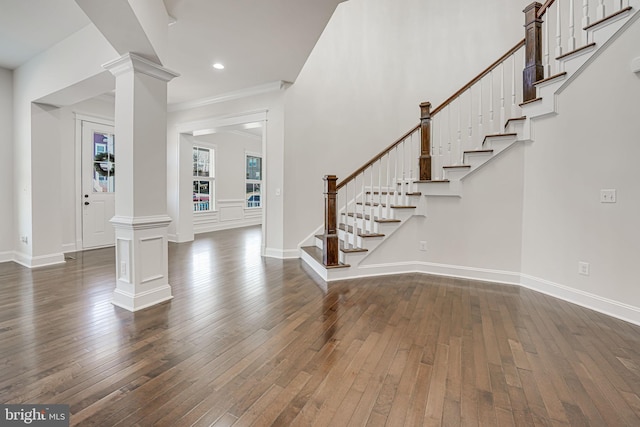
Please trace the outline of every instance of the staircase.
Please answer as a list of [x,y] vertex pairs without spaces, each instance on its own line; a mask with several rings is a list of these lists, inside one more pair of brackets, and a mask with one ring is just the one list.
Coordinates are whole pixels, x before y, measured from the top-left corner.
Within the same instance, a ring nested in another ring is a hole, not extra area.
[[608,46],[639,17],[640,0],[584,1],[577,6],[575,0],[548,0],[545,4],[533,3],[525,9],[525,38],[461,89],[432,111],[429,103],[421,104],[421,123],[408,132],[340,183],[332,174],[325,177],[325,223],[300,245],[300,258],[326,281],[380,274],[366,267],[366,261],[374,252],[385,251],[385,243],[414,216],[429,217],[429,210],[444,198],[463,198],[465,182],[473,179],[477,171],[501,158],[511,148],[519,144],[532,142],[536,118],[558,114],[557,96]]

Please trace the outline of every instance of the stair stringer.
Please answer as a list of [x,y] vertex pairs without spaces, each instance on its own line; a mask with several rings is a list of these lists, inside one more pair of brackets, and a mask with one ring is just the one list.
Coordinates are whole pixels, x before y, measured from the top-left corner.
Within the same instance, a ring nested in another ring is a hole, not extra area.
[[[522,169],[525,145],[515,141],[504,153],[499,161],[492,162],[465,178],[463,192],[459,197],[441,196],[421,196],[425,204],[425,216],[414,215],[408,219],[356,265],[350,262],[351,267],[342,271],[330,271],[329,281],[333,280],[415,272],[443,276],[448,276],[515,284],[519,283],[519,276],[521,237],[519,232],[522,213],[522,190],[523,182]],[[498,246],[500,255],[492,259],[482,248],[486,245]],[[427,241],[427,251],[420,251],[420,241]],[[419,184],[419,190],[426,184]],[[508,232],[502,233],[505,228]]]

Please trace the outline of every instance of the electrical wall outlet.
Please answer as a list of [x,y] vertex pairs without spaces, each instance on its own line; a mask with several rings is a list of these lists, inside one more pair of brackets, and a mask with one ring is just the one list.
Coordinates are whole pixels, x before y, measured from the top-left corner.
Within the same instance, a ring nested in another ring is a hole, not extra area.
[[589,263],[580,261],[578,264],[578,273],[582,275],[587,276],[589,275],[589,267],[590,267]]
[[427,251],[427,242],[425,241],[420,241],[419,244],[419,250],[422,251]]
[[616,190],[614,189],[603,189],[601,190],[600,191],[600,202],[603,203],[616,203]]
[[27,244],[28,244],[28,237],[26,235],[22,235],[20,238],[21,242]]

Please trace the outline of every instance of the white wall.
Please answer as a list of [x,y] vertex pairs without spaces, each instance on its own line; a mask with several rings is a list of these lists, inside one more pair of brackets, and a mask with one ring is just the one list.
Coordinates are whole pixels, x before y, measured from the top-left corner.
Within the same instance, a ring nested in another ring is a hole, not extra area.
[[[38,106],[35,111],[43,122],[36,127],[32,119],[32,103],[69,88],[73,95],[65,98],[75,102],[92,97],[105,91],[104,82],[110,83],[110,79],[100,78],[106,73],[100,65],[119,56],[94,27],[89,25],[26,63],[14,71],[14,145],[13,149],[14,171],[14,229],[13,244],[18,261],[31,267],[62,261],[62,234],[59,230],[62,212],[57,191],[49,191],[50,185],[43,185],[48,182],[61,186],[60,133],[56,119],[57,111]],[[44,167],[48,156],[55,156],[57,164],[51,168]],[[19,241],[22,235],[28,238],[27,245]],[[99,80],[95,86],[90,83],[95,76]],[[73,87],[79,82],[85,82],[80,86]],[[36,136],[32,135],[33,130],[37,131]],[[53,139],[49,134],[56,135]]]
[[[423,216],[412,217],[370,254],[361,265],[368,266],[362,272],[378,270],[384,272],[385,266],[391,264],[406,265],[405,271],[414,269],[429,273],[478,278],[503,282],[517,283],[521,266],[523,186],[524,146],[519,142],[463,180],[462,197],[440,196],[421,196]],[[420,241],[426,242],[427,251],[420,251]],[[398,271],[395,266],[391,271]]]
[[0,262],[11,260],[13,257],[13,235],[12,231],[13,221],[13,164],[12,160],[13,118],[13,76],[12,71],[0,68]]
[[[640,19],[557,97],[559,115],[537,120],[534,124],[534,141],[525,152],[525,185],[522,264],[526,284],[624,318],[631,318],[632,314],[623,308],[627,305],[634,307],[636,324],[640,318],[640,290],[637,273],[634,268],[640,254],[640,185],[640,168],[636,165],[640,154],[640,126],[638,101],[640,97],[640,75],[630,72],[630,61],[640,55]],[[599,203],[600,189],[617,189],[618,202],[614,204]],[[590,276],[578,275],[578,261],[590,262]]]
[[[225,102],[216,103],[192,109],[169,112],[167,136],[168,140],[168,211],[173,220],[169,228],[170,238],[179,242],[193,240],[193,215],[190,201],[191,187],[190,177],[191,171],[188,139],[178,133],[178,128],[192,122],[209,119],[239,115],[260,110],[267,110],[267,125],[263,130],[266,134],[266,152],[263,152],[263,172],[265,179],[263,186],[263,194],[266,223],[264,224],[265,234],[263,244],[268,256],[283,257],[283,194],[284,177],[283,154],[284,122],[283,91],[276,91]],[[187,195],[182,204],[178,198],[181,193]],[[177,164],[179,159],[186,160],[181,166]],[[278,189],[280,189],[280,195],[276,195]]]
[[419,102],[429,101],[436,106],[484,69],[524,37],[522,9],[531,1],[493,0],[480,2],[421,0],[351,0],[340,4],[293,86],[286,93],[285,156],[286,194],[304,195],[304,204],[296,197],[285,197],[285,249],[294,248],[322,222],[322,176],[331,173],[343,178],[419,122]]
[[245,153],[262,154],[262,137],[260,136],[238,134],[230,132],[221,132],[192,138],[193,144],[215,148],[215,211],[194,213],[194,234],[199,233],[260,224],[262,220],[262,208],[246,208],[245,181]]

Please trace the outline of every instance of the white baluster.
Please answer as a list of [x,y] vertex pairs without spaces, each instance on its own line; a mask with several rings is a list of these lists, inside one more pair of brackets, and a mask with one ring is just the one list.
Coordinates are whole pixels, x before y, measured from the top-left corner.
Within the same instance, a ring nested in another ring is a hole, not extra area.
[[[557,10],[556,19],[556,47],[555,54],[556,58],[562,55],[562,37],[561,22],[562,24],[561,17],[561,10],[560,3],[559,0],[556,4],[556,12]],[[556,69],[556,74],[562,70]]]
[[[447,115],[446,118],[447,140],[447,143],[449,155],[449,166],[457,163],[454,150],[455,148],[452,140],[451,129],[451,116],[452,104],[449,104],[446,108]],[[459,150],[463,149],[460,146],[458,149]],[[445,126],[443,119],[443,127]]]
[[604,0],[599,0],[599,4],[597,8],[596,14],[596,18],[597,20],[602,19],[605,17],[605,9]]
[[[366,198],[365,174],[365,170],[363,170],[362,173],[362,204],[363,208],[362,209],[364,213],[364,207],[367,201]],[[353,221],[353,225],[354,233],[356,232],[357,226],[357,218],[355,214],[354,213]],[[366,234],[365,231],[364,220],[362,223],[362,227],[361,232],[362,234]]]
[[494,122],[493,89],[493,70],[492,70],[489,75],[490,86],[489,89],[489,126],[488,131],[489,133],[493,133],[495,131]]
[[462,133],[461,126],[461,116],[462,104],[461,99],[462,98],[458,97],[455,102],[457,103],[458,116],[457,119],[457,140],[456,144],[460,152],[464,151],[462,146],[462,142],[461,133]]
[[469,116],[468,137],[468,147],[473,147],[473,131],[472,127],[473,111],[473,103],[472,90],[473,89],[469,88]]
[[395,161],[394,180],[392,188],[393,188],[393,205],[397,204],[398,200],[397,198],[398,192],[398,187],[397,185],[399,181],[399,145],[396,145],[395,150]]
[[405,166],[405,150],[406,140],[407,139],[403,140],[401,144],[402,148],[401,161],[401,185],[400,183],[398,202],[400,204],[402,204],[402,199],[404,192],[405,181],[406,177]]
[[567,44],[569,53],[575,49],[576,44],[575,35],[575,29],[574,4],[574,0],[569,0],[569,35]]
[[623,9],[624,5],[624,1],[622,0],[616,0],[617,10],[615,11],[618,11],[622,9]]
[[437,120],[435,122],[432,118],[430,129],[431,134],[430,137],[431,146],[432,164],[432,175],[431,179],[433,180],[437,179],[436,174],[437,168],[440,163],[439,152],[437,148],[435,136],[435,128]]
[[[545,19],[542,24],[543,26],[543,53],[544,59],[543,61],[544,77],[548,77],[551,76],[550,50],[551,45],[549,32],[550,24],[549,19],[550,13],[545,14]],[[515,57],[514,59],[514,70],[515,68]]]
[[386,205],[385,209],[386,213],[385,214],[385,218],[390,218],[389,214],[390,208],[390,188],[391,190],[390,181],[390,168],[391,152],[390,150],[387,154],[387,158],[386,185],[386,189],[387,187],[385,198],[385,205]]
[[443,155],[442,134],[442,124],[440,119],[439,124],[439,145],[440,161],[441,175],[443,180],[444,178],[444,169],[445,163],[443,159]]
[[505,100],[505,75],[504,70],[505,66],[504,61],[501,65],[500,96],[500,115],[499,120],[498,133],[503,133],[506,119]]
[[[374,205],[375,201],[374,188],[374,163],[369,166],[370,172],[370,181],[371,195],[369,213],[369,232],[373,234],[374,226],[373,220],[374,218]],[[363,224],[365,221],[365,212],[363,209]]]
[[[583,29],[587,27],[588,26],[590,22],[589,13],[589,0],[583,0],[582,11],[582,19],[581,23]],[[583,45],[585,45],[589,43],[588,36],[588,32],[585,30],[583,30]]]
[[383,193],[382,186],[382,157],[381,157],[378,162],[378,193],[379,191],[378,198],[378,209],[377,209],[379,218],[382,218],[382,212],[383,196],[382,191]]
[[515,52],[512,56],[512,70],[511,93],[511,117],[517,117],[516,92],[516,82],[517,76],[516,61],[516,57]]
[[[482,104],[483,98],[482,81],[481,79],[478,83],[479,96],[478,103],[478,132],[476,144],[475,148],[479,150],[479,145],[484,135],[483,130],[483,106]],[[461,152],[461,160],[463,155]],[[464,162],[462,161],[459,163],[461,164]]]
[[[347,183],[343,188],[345,189],[341,191],[343,195],[344,194],[345,199],[344,204],[344,211],[343,215],[345,219],[345,223],[348,215],[348,208],[349,204],[348,193],[349,183]],[[344,246],[345,248],[349,248],[349,242],[348,235],[345,231]],[[339,193],[340,195],[340,191],[339,189]]]

